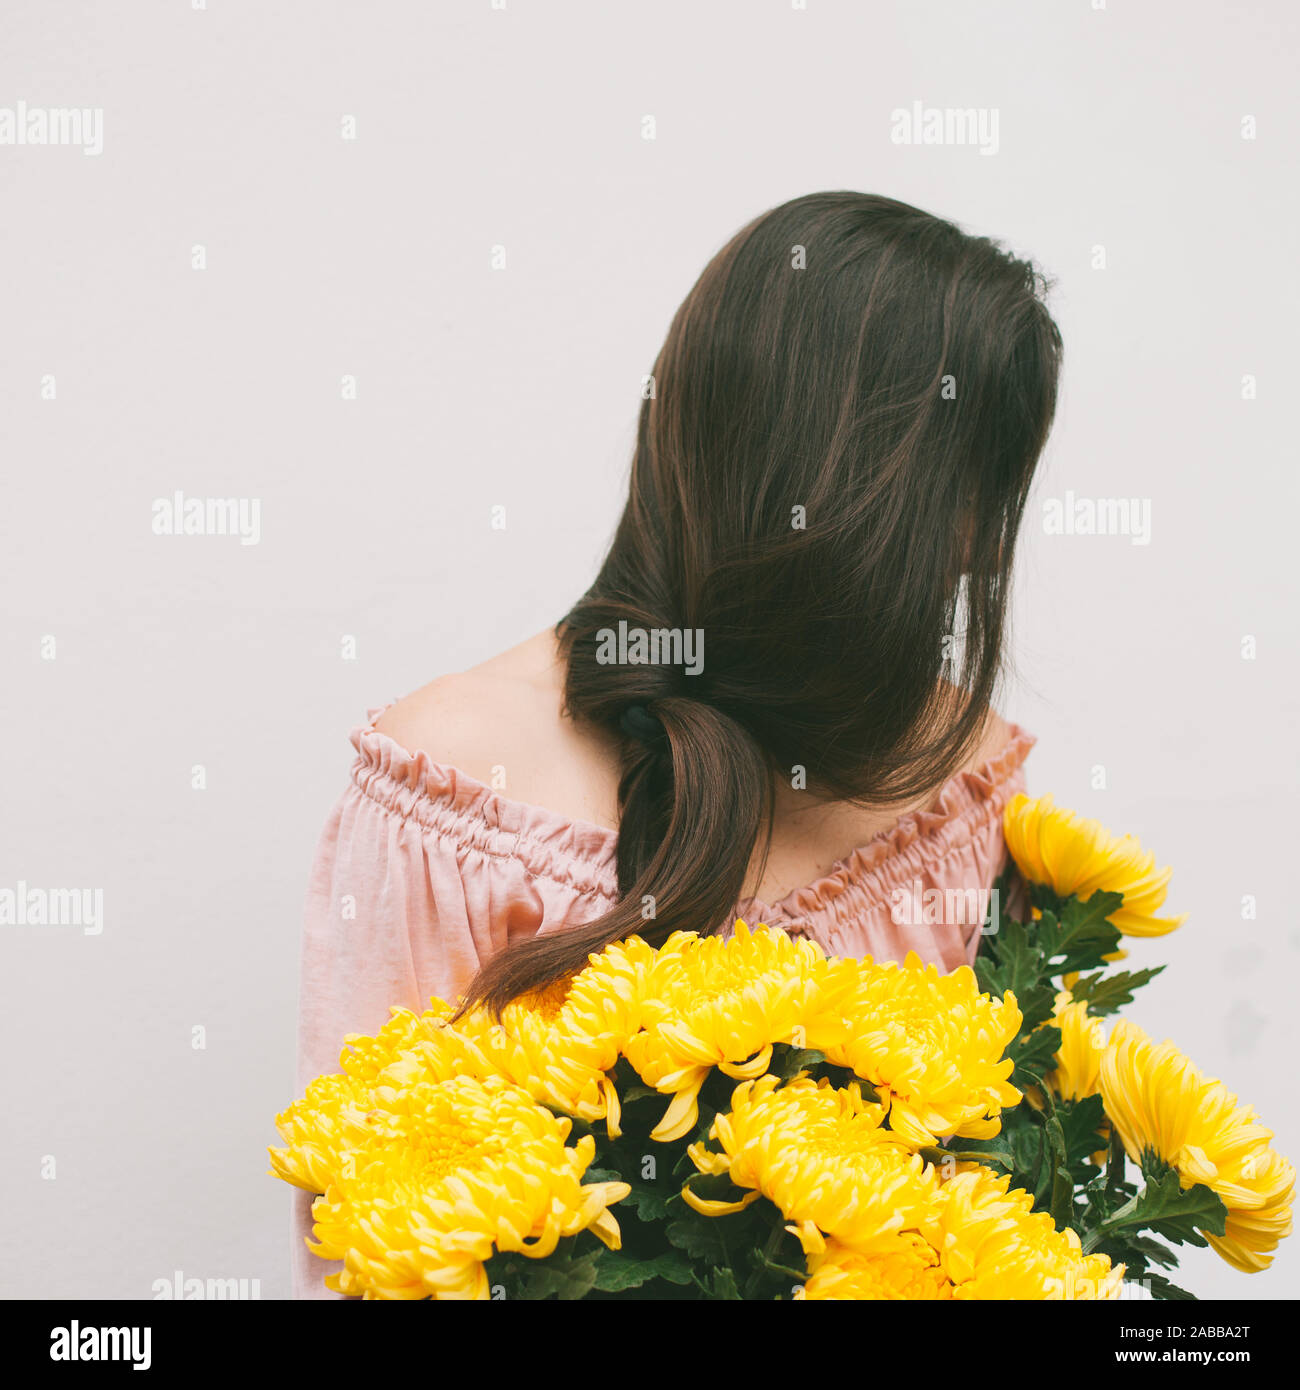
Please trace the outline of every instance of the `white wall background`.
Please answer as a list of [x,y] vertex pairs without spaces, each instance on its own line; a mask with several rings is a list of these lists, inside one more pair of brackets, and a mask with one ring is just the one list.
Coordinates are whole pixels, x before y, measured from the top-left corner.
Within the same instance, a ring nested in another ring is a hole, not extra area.
[[[1030,785],[1143,838],[1176,868],[1170,907],[1192,913],[1181,933],[1132,953],[1171,967],[1142,997],[1137,1016],[1255,1103],[1293,1158],[1300,1153],[1295,1097],[1296,510],[1294,427],[1297,11],[1284,0],[878,0],[659,0],[655,5],[536,0],[352,3],[155,0],[104,4],[8,0],[0,46],[0,105],[102,107],[104,150],[0,146],[0,431],[3,435],[4,805],[0,885],[102,886],[103,934],[37,927],[0,929],[6,1238],[0,1289],[6,1295],[147,1297],[159,1277],[258,1277],[264,1298],[287,1294],[287,1188],[264,1175],[272,1115],[291,1099],[299,912],[315,838],[352,760],[346,732],[365,708],[474,662],[556,620],[591,577],[619,507],[640,387],[675,307],[713,250],[758,211],[817,188],[856,188],[900,197],[1007,240],[1059,277],[1055,306],[1067,344],[1064,402],[1026,530],[1010,714],[1039,735]],[[176,492],[261,499],[262,540],[152,535],[151,505]],[[1076,495],[1151,499],[1152,541],[1043,534],[1040,499]],[[891,144],[891,110],[913,104],[998,110],[998,152]],[[1285,1247],[1273,1271],[1247,1279],[1206,1254],[1186,1259],[1185,1280],[1209,1296],[1296,1297],[1300,1256]]]

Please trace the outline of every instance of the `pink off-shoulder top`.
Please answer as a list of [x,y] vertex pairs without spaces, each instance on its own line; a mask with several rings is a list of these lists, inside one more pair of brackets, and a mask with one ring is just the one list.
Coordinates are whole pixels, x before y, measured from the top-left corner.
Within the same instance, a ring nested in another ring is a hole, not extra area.
[[[375,1033],[396,1004],[420,1011],[434,995],[453,1002],[483,962],[513,940],[590,921],[616,902],[615,831],[504,797],[488,786],[419,752],[409,752],[374,726],[382,706],[350,734],[357,753],[349,785],[328,816],[311,872],[302,941],[298,1033],[298,1095],[317,1074],[337,1071],[345,1033]],[[772,904],[752,899],[737,905],[737,915],[817,940],[831,954],[901,960],[910,949],[947,971],[973,960],[979,944],[979,916],[961,908],[963,891],[988,889],[1007,863],[1000,818],[1007,801],[1024,787],[1022,765],[1035,740],[1013,723],[1005,746],[986,763],[947,780],[926,810],[909,813],[835,865],[829,873]],[[311,1194],[294,1191],[294,1297],[334,1297],[322,1280],[341,1266],[309,1254]]]

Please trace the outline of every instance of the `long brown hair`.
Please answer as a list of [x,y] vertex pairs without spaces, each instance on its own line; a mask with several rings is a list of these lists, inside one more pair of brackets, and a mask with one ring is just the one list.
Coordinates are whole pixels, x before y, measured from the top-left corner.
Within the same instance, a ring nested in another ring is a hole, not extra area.
[[[464,999],[493,1009],[582,969],[591,953],[632,933],[660,945],[674,930],[716,931],[741,898],[755,851],[766,860],[776,777],[803,778],[815,796],[889,806],[937,787],[977,746],[998,678],[1013,552],[1028,489],[1054,413],[1061,343],[1034,266],[932,214],[884,197],[836,191],[797,198],[752,221],[713,258],[675,315],[641,410],[627,504],[596,582],[556,628],[566,662],[565,713],[613,731],[628,730],[628,707],[644,706],[622,743],[616,906],[590,923],[514,943],[479,970]],[[625,630],[703,632],[703,668],[609,660],[610,634]],[[667,736],[642,738],[649,714]]]

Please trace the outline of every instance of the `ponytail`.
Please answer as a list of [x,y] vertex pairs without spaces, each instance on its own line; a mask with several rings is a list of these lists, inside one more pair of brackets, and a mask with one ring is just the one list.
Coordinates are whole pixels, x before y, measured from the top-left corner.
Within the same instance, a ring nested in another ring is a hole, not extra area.
[[[619,900],[609,912],[589,923],[517,942],[490,960],[475,976],[460,1011],[480,1003],[498,1016],[508,1001],[582,970],[591,954],[634,933],[656,947],[678,930],[712,931],[724,922],[743,893],[754,848],[761,840],[764,859],[771,828],[773,776],[757,743],[740,725],[717,709],[691,696],[671,694],[624,706],[616,723],[623,735],[622,772],[618,792],[620,823],[617,860]],[[570,688],[600,682],[601,669],[570,656]]]

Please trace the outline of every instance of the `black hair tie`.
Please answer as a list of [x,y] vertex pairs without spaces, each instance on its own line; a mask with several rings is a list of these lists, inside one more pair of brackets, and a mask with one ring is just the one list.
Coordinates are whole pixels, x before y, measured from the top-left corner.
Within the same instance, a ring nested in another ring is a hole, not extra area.
[[619,717],[619,726],[625,735],[657,749],[663,748],[668,745],[667,733],[661,721],[647,710],[646,705],[634,704],[627,707]]

